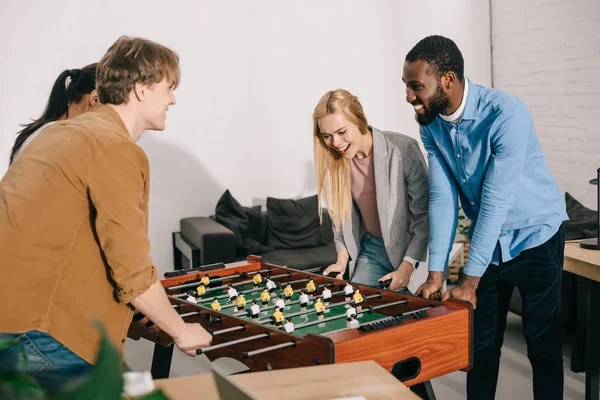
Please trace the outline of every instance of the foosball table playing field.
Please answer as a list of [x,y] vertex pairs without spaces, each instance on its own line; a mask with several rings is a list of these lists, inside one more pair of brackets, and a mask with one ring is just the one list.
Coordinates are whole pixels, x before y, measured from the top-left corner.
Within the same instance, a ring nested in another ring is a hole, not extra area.
[[[198,354],[205,354],[211,361],[223,357],[233,358],[246,365],[250,371],[257,371],[357,361],[373,360],[391,372],[408,387],[457,370],[468,370],[471,364],[472,350],[471,328],[473,311],[470,303],[456,300],[440,302],[378,288],[350,283],[319,274],[319,269],[304,271],[263,263],[260,257],[250,256],[246,261],[227,265],[221,264],[218,269],[187,271],[175,271],[174,275],[161,281],[173,306],[186,322],[198,322],[214,336],[211,346],[198,350]],[[133,340],[143,337],[156,343],[153,358],[152,372],[155,379],[168,377],[173,349],[172,339],[163,333],[155,335],[133,323],[128,334]]]

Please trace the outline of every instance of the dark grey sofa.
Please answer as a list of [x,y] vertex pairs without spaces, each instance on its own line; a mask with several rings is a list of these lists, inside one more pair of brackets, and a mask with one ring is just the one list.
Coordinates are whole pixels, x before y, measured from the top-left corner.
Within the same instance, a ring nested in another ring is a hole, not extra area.
[[[185,218],[180,221],[180,232],[173,232],[174,265],[176,270],[221,262],[227,263],[245,259],[245,257],[236,256],[236,247],[234,233],[230,230],[216,221],[213,215],[209,217],[195,217]],[[321,233],[323,245],[315,247],[310,247],[286,249],[273,249],[258,255],[262,257],[264,262],[286,266],[300,270],[330,265],[336,261],[337,255],[333,239],[332,223],[327,212],[323,212],[323,222],[321,226]],[[266,234],[258,241],[266,245]],[[263,219],[267,219],[267,214],[263,211],[261,215]]]

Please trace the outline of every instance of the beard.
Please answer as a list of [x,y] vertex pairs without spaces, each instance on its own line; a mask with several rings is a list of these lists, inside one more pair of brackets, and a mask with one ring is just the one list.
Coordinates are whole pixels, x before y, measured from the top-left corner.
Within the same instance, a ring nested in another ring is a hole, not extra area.
[[[423,126],[426,126],[433,122],[438,115],[448,108],[450,99],[445,95],[440,84],[438,84],[436,92],[429,100],[428,106],[422,105],[425,112],[423,115],[416,113],[415,118],[418,123]],[[415,103],[418,104],[423,104],[421,103]]]

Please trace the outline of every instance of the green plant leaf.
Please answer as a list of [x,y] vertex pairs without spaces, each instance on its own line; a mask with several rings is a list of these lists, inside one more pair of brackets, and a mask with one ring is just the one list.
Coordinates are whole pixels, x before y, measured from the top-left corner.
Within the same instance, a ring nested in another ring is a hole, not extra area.
[[164,393],[162,390],[158,390],[151,393],[147,395],[140,397],[136,397],[136,400],[169,400],[169,399]]
[[21,399],[47,399],[45,390],[29,375],[23,372],[8,372],[0,374],[0,398],[4,400]]
[[101,334],[99,350],[95,365],[92,369],[90,373],[80,380],[66,384],[54,398],[56,400],[109,400],[113,399],[117,400],[121,399],[121,395],[124,383],[122,372],[121,358],[117,350],[112,344],[108,338],[104,328],[100,323],[93,321],[95,327]]

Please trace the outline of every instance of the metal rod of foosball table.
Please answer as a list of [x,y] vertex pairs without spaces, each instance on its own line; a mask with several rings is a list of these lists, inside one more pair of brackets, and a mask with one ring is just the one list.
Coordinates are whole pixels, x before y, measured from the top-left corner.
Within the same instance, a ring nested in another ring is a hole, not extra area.
[[[313,308],[307,310],[289,314],[285,315],[285,317],[295,317],[318,312]],[[338,307],[344,305],[351,304],[354,300],[347,301],[336,303],[331,303],[327,308],[331,308]],[[382,297],[380,293],[364,296],[365,299],[369,299],[378,297]],[[272,320],[261,322],[259,319],[259,323],[264,324],[273,324]],[[401,300],[399,304],[403,304],[407,303],[407,300]]]
[[[423,308],[406,312],[399,314],[399,316],[403,316],[412,314],[433,308],[434,307],[425,307]],[[322,333],[320,334],[325,336],[329,335],[353,329],[354,328],[343,328],[339,329]],[[367,324],[372,324],[394,318],[394,316],[386,316],[386,317],[367,322],[369,323]],[[363,325],[365,324],[360,324],[359,327]]]
[[[200,280],[199,278],[196,282],[168,287],[165,288],[166,291],[190,287],[197,286],[201,284]],[[234,274],[236,275],[232,275],[221,278],[215,278],[210,280],[210,282],[222,282],[226,280],[229,280],[237,278],[247,275],[243,274]],[[257,271],[254,273],[262,273],[260,272],[267,273],[272,271],[270,270],[271,269],[268,269],[264,270]]]
[[295,340],[291,340],[291,341],[272,346],[257,350],[248,352],[244,352],[242,355],[243,358],[246,359],[253,356],[267,352],[277,350],[283,348],[290,347],[294,347],[296,346],[296,342]]
[[198,315],[200,315],[200,311],[194,311],[192,312],[180,314],[178,315],[182,318]]
[[[268,311],[276,308],[277,306],[276,305],[272,305],[267,307],[261,308],[261,312],[264,311]],[[247,314],[247,310],[245,311],[238,312],[233,314],[233,316],[242,316],[246,314]],[[290,302],[285,304],[288,306],[301,303],[300,302],[300,300],[295,300]],[[336,292],[332,293],[332,296],[339,295],[345,293],[342,291],[338,291],[340,292]],[[329,285],[327,284],[321,284],[323,285],[318,285],[315,287],[320,288]],[[300,292],[305,289],[296,289],[298,290],[294,290],[294,293]],[[233,303],[232,305],[228,305],[227,307],[231,307],[235,306]]]
[[211,351],[231,346],[237,344],[262,338],[269,338],[270,336],[269,332],[264,332],[266,333],[251,336],[215,345],[206,347],[205,348],[196,350],[196,353],[199,355]]
[[[166,291],[174,290],[183,289],[191,287],[197,287],[202,283],[199,281],[165,288]],[[229,285],[221,285],[223,286],[211,287],[207,288],[205,292],[220,290],[225,289],[229,287]],[[225,280],[235,279],[233,278],[238,277],[242,275],[231,275],[231,276],[224,278],[215,279],[210,282],[221,282]],[[247,280],[240,282],[232,283],[231,286],[234,287],[245,285],[253,282],[253,280]],[[269,278],[276,278],[289,276],[292,274],[289,272],[284,274],[269,276]],[[264,271],[270,271],[269,269]]]
[[[330,317],[319,320],[304,323],[296,325],[294,329],[298,329],[331,321],[342,318],[346,318],[346,314],[341,314],[339,315]],[[364,310],[358,311],[356,315],[366,313],[371,313],[375,310],[397,305],[405,304],[409,301],[405,300],[401,300],[392,302],[377,306],[371,306]]]
[[243,324],[238,325],[240,326],[230,327],[232,328],[227,328],[220,330],[214,331],[210,331],[211,335],[214,336],[222,334],[239,330],[245,330],[245,325]]
[[306,272],[310,273],[315,272],[320,272],[322,268],[323,267],[316,267],[314,268],[302,270],[302,272]]

